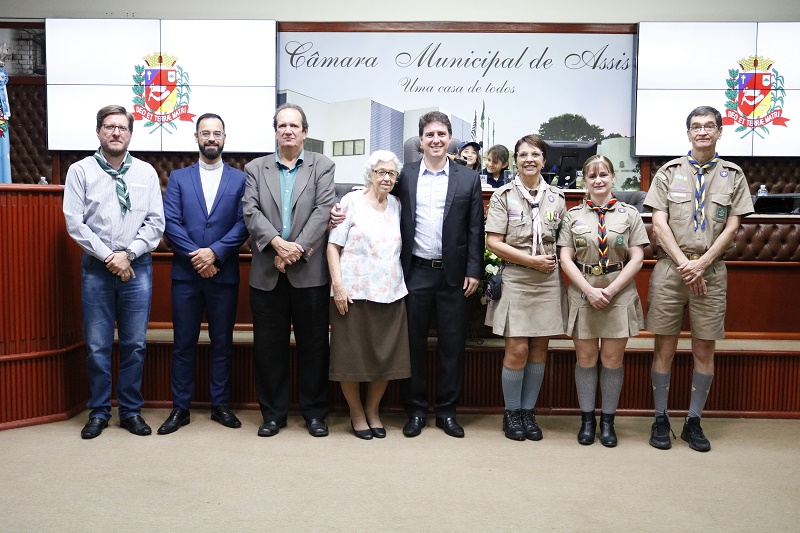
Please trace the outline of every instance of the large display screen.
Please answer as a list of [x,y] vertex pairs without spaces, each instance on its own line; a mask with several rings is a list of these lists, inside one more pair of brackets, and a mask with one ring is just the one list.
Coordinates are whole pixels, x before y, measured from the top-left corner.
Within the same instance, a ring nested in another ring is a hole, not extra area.
[[706,105],[719,109],[723,117],[723,134],[717,146],[720,155],[747,156],[797,156],[800,149],[800,62],[796,59],[800,46],[800,23],[712,23],[643,22],[639,24],[634,135],[636,156],[683,155],[691,146],[685,132],[687,115],[697,106]]
[[133,113],[135,120],[130,147],[131,151],[196,151],[194,136],[196,117],[209,112],[222,116],[226,126],[226,151],[252,153],[274,151],[275,141],[271,123],[276,105],[276,22],[264,20],[55,19],[46,19],[48,146],[50,150],[95,150],[98,146],[95,117],[101,106],[119,104]]

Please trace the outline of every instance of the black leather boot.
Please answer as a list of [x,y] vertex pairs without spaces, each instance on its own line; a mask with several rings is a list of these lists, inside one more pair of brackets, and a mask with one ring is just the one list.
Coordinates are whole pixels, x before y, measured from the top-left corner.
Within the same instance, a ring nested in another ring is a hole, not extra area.
[[581,412],[581,426],[577,438],[578,442],[583,445],[591,445],[595,440],[595,436],[597,425],[597,421],[593,412]]
[[525,440],[525,430],[522,423],[521,415],[522,411],[520,408],[516,410],[506,410],[504,414],[503,423],[503,430],[506,437],[510,439],[520,441]]
[[617,444],[617,438],[614,427],[614,421],[615,415],[611,414],[601,413],[600,422],[600,435],[599,439],[602,445],[606,447],[615,447]]

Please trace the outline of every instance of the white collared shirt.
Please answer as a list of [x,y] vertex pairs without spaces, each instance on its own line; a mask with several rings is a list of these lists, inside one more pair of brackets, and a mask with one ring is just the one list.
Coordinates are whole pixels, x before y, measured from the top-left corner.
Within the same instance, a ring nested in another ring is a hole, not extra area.
[[442,259],[442,236],[444,212],[447,194],[450,167],[449,160],[446,160],[444,168],[440,171],[435,173],[427,168],[423,158],[421,162],[417,189],[415,221],[415,233],[412,254],[425,259]]
[[221,161],[210,165],[199,160],[199,170],[203,192],[207,209],[207,213],[211,213],[214,201],[217,194],[220,183],[223,170],[223,162]]

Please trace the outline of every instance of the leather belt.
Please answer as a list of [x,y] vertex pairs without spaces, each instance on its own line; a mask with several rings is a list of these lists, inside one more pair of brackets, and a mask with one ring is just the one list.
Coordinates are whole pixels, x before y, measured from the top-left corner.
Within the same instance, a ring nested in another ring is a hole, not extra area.
[[414,264],[436,269],[444,269],[443,260],[439,259],[427,259],[421,258],[417,256],[412,256],[412,261]]
[[578,263],[579,268],[581,269],[584,274],[594,275],[597,276],[605,274],[611,273],[622,270],[627,263],[623,262],[616,263],[610,264],[605,268],[598,264],[592,265],[588,264],[584,264]]

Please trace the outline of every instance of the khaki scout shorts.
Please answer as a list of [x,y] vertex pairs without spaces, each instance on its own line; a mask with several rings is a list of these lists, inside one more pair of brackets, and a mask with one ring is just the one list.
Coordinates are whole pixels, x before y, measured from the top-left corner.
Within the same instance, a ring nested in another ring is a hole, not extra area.
[[707,295],[695,296],[683,280],[671,258],[664,258],[657,261],[650,279],[648,298],[648,307],[646,315],[646,329],[655,334],[664,335],[676,335],[680,333],[685,310],[688,304],[691,333],[693,337],[705,340],[719,340],[724,338],[724,324],[726,308],[727,273],[724,261],[715,261],[704,273],[708,291]]

